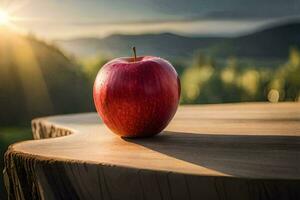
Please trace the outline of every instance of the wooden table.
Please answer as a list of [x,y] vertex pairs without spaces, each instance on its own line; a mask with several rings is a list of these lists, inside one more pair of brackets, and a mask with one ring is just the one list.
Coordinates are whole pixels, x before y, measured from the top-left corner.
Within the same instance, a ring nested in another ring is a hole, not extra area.
[[35,140],[18,143],[10,146],[5,156],[5,168],[4,173],[6,186],[11,199],[131,199],[208,199],[235,199],[239,200],[256,199],[300,199],[300,103],[281,103],[277,104],[259,103],[240,104],[207,105],[197,106],[184,106],[180,107],[174,119],[163,133],[153,138],[139,139],[123,139],[111,133],[101,122],[98,116],[94,113],[79,114],[48,117],[33,120],[32,125]]

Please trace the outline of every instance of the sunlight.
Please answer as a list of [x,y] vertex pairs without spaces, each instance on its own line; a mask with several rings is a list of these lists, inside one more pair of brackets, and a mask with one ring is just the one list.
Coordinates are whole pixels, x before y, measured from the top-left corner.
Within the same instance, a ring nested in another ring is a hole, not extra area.
[[6,11],[2,10],[0,10],[0,27],[1,25],[5,25],[9,24],[10,20],[10,16],[9,15]]
[[29,42],[29,41],[22,38],[16,37],[12,45],[14,59],[18,68],[17,68],[16,72],[18,73],[25,97],[25,99],[27,106],[27,110],[31,113],[38,113],[42,110],[46,111],[51,114],[53,107],[48,90],[47,85],[45,81],[39,61],[36,57],[33,46],[32,45],[34,44]]

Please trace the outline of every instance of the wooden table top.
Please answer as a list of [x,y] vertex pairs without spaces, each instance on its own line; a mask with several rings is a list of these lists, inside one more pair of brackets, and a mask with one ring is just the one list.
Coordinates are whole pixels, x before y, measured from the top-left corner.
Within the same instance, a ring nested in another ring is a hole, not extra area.
[[[244,103],[240,104],[202,105],[181,106],[174,118],[164,132],[152,138],[136,139],[123,139],[109,131],[101,121],[96,113],[90,113],[47,117],[33,120],[33,129],[35,139],[50,137],[56,138],[20,142],[11,146],[9,151],[37,159],[46,160],[62,160],[66,162],[98,164],[143,169],[209,176],[226,176],[246,178],[287,179],[300,179],[300,103],[280,103],[276,104],[264,103]],[[55,136],[68,135],[63,137]]]

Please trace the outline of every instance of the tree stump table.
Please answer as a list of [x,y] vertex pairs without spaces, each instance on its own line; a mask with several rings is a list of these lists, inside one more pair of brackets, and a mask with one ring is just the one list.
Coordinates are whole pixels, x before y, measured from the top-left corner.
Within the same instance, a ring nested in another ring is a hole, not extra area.
[[121,138],[111,133],[100,120],[96,113],[79,114],[47,117],[33,120],[32,125],[34,140],[22,142],[10,146],[5,156],[4,179],[9,196],[11,200],[20,199],[85,199],[89,200],[98,199],[142,199],[146,200],[189,199],[219,200],[226,199],[242,200],[259,199],[300,199],[300,103],[281,103],[277,104],[259,103],[240,104],[207,105],[195,106],[181,106],[173,120],[163,133],[152,138],[136,139],[129,139]]

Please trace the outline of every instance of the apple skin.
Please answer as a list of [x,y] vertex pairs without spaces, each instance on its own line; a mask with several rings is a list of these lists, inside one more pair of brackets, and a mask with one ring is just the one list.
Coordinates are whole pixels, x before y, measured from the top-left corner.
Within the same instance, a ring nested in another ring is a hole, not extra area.
[[137,57],[136,61],[132,58],[117,58],[105,64],[98,73],[94,84],[93,93],[94,101],[96,109],[105,124],[115,133],[123,137],[131,138],[136,137],[148,137],[160,133],[169,123],[175,114],[179,103],[181,89],[180,85],[180,81],[177,73],[173,66],[167,61],[159,57],[147,56]]

